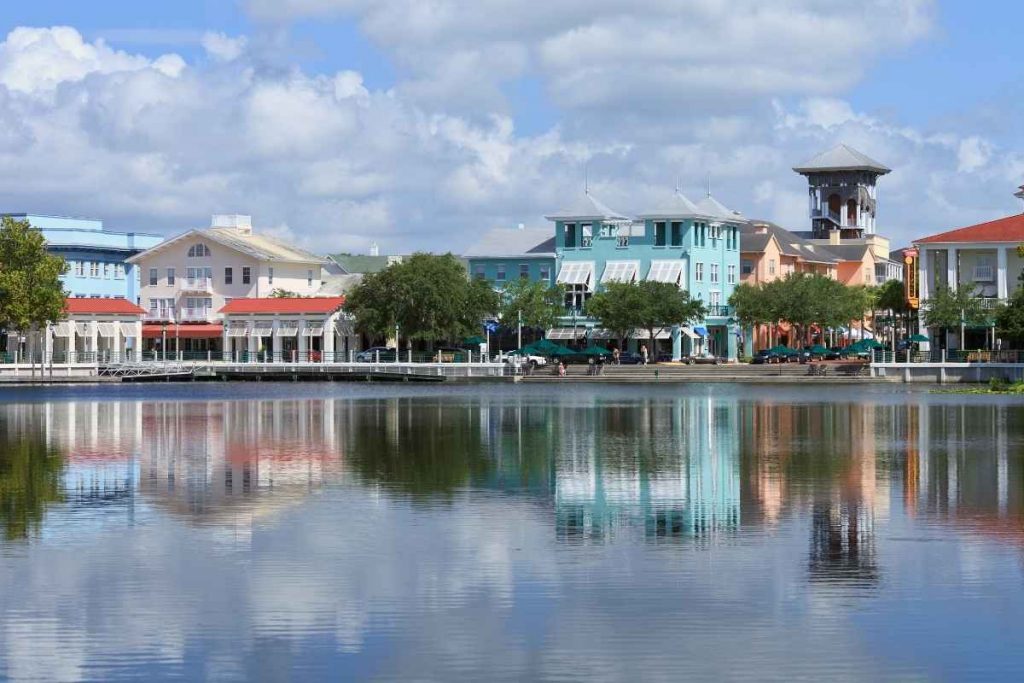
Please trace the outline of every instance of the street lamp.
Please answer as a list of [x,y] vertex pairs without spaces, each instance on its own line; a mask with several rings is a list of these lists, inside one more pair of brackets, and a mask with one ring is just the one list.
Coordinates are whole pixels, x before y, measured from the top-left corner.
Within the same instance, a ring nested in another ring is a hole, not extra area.
[[166,352],[167,338],[166,334],[167,328],[167,322],[165,319],[161,324],[162,334],[161,353],[162,351],[163,361],[166,361]]

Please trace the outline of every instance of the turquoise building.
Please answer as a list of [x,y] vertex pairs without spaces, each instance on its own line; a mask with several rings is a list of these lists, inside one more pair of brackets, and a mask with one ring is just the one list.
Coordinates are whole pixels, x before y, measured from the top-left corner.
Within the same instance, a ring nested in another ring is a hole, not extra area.
[[731,211],[709,195],[696,205],[677,191],[669,196],[663,206],[644,212],[634,219],[610,209],[588,192],[583,192],[571,206],[546,217],[555,224],[555,249],[558,266],[556,281],[566,287],[567,315],[561,328],[550,331],[549,336],[558,340],[609,339],[611,334],[597,327],[598,323],[587,315],[586,304],[590,297],[609,281],[631,282],[643,279],[674,283],[704,303],[710,312],[707,318],[691,326],[673,326],[657,332],[655,340],[648,340],[646,331],[637,330],[629,344],[634,351],[642,343],[654,354],[670,354],[674,360],[683,356],[708,353],[736,359],[739,330],[727,302],[739,279],[739,227],[746,222],[738,213]]
[[64,257],[68,264],[68,271],[62,279],[70,297],[109,298],[122,298],[138,304],[139,284],[137,269],[125,259],[164,241],[162,236],[136,232],[117,232],[105,230],[101,220],[72,218],[21,213],[6,213],[1,215],[20,220],[28,220],[31,226],[41,231],[46,240],[48,252]]
[[463,254],[471,277],[488,280],[498,289],[503,288],[509,281],[520,278],[554,284],[556,272],[555,240],[549,228],[498,228],[487,231],[481,239]]

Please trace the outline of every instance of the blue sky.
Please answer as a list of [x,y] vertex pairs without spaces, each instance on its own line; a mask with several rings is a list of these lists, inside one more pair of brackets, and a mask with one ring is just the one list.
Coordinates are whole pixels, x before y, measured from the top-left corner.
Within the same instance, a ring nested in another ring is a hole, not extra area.
[[[640,212],[679,177],[686,192],[698,195],[708,173],[725,204],[798,230],[806,227],[804,187],[789,167],[838,142],[846,142],[894,167],[880,185],[880,229],[899,241],[1017,210],[1010,193],[1024,180],[1019,100],[1024,86],[1019,28],[1024,22],[1024,6],[1007,2],[966,3],[928,0],[869,0],[852,9],[847,3],[791,0],[767,7],[752,0],[692,4],[667,0],[538,3],[526,14],[513,0],[439,0],[428,5],[407,0],[271,0],[77,3],[41,0],[0,7],[0,83],[10,94],[0,100],[0,118],[13,132],[0,139],[0,158],[47,157],[29,182],[0,190],[8,209],[96,215],[117,226],[140,225],[170,233],[206,221],[206,214],[227,209],[253,213],[256,222],[319,249],[360,251],[376,240],[385,248],[466,248],[481,227],[542,222],[542,216],[577,192],[583,165],[590,166],[595,194],[620,211]],[[55,25],[72,28],[78,37],[50,32]],[[111,178],[126,192],[110,197]]]

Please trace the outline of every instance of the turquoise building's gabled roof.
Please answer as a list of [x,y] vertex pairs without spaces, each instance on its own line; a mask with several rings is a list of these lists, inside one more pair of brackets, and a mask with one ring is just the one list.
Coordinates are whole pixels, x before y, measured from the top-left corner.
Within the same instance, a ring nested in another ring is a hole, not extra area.
[[737,212],[730,210],[709,194],[696,204],[701,214],[709,216],[715,219],[739,223],[746,222],[745,218]]
[[695,217],[699,218],[704,217],[711,218],[712,216],[701,210],[698,206],[678,190],[675,190],[664,203],[653,210],[642,213],[637,217],[644,219],[670,218],[689,217]]
[[630,220],[626,216],[609,208],[597,199],[588,190],[574,198],[569,206],[546,217],[550,221],[579,220],[613,221]]

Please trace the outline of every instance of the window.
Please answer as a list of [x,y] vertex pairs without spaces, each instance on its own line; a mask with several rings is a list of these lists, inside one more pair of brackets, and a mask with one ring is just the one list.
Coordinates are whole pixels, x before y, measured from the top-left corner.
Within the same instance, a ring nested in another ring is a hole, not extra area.
[[727,265],[727,283],[731,284],[736,282],[736,265]]
[[864,268],[864,279],[865,283],[870,285],[872,282],[872,273],[870,268]]
[[308,268],[307,273],[307,286],[311,288],[313,285],[313,270]]
[[125,266],[121,263],[116,263],[115,266],[115,270],[114,275],[115,279],[125,279]]
[[698,282],[703,282],[704,270],[704,264],[701,262],[697,262],[695,265],[695,280]]
[[105,279],[111,279],[111,270],[109,262],[102,262],[102,277]]
[[233,271],[232,267],[225,267],[224,272],[224,284],[228,285],[233,284]]
[[149,286],[156,286],[158,282],[158,270],[155,268],[149,268]]
[[486,272],[484,264],[475,264],[474,267],[474,278],[482,280],[486,278]]
[[592,246],[593,230],[593,225],[589,223],[585,223],[580,225],[582,234],[581,243],[581,247],[588,248]]
[[602,238],[609,238],[613,236],[614,232],[614,226],[607,224],[602,224],[599,233]]
[[272,267],[268,267],[268,283],[273,286],[274,276],[274,268]]
[[768,269],[769,275],[776,275],[776,263],[775,259],[770,259],[768,265]]
[[709,306],[715,308],[721,306],[721,291],[711,291],[709,295]]
[[210,257],[210,251],[204,243],[195,243],[189,249],[187,255],[190,258]]
[[520,279],[529,279],[530,274],[529,270],[529,264],[519,264],[519,275]]
[[753,263],[749,260],[743,260],[741,263],[741,271],[742,275],[748,275],[752,274],[753,270]]
[[251,267],[242,267],[242,284],[251,284]]
[[75,275],[79,277],[84,277],[85,273],[84,262],[82,261],[77,261],[74,263],[75,269]]
[[666,223],[660,221],[655,223],[655,242],[654,246],[658,247],[662,247],[666,246]]
[[90,277],[95,278],[99,278],[99,263],[95,261],[90,261]]
[[682,222],[671,222],[671,247],[678,247],[682,246],[682,242],[683,226]]
[[169,267],[166,271],[167,285],[175,285],[175,268]]
[[496,281],[500,282],[504,282],[506,279],[506,268],[504,264],[499,264],[496,269]]
[[540,280],[543,282],[550,282],[551,276],[551,271],[549,266],[545,265],[540,265]]
[[710,283],[719,283],[719,264],[710,264]]
[[160,300],[156,299],[149,299],[149,307],[150,317],[156,317],[159,304]]
[[573,223],[566,223],[564,226],[564,246],[567,248],[574,248],[577,246],[576,241],[576,225]]

